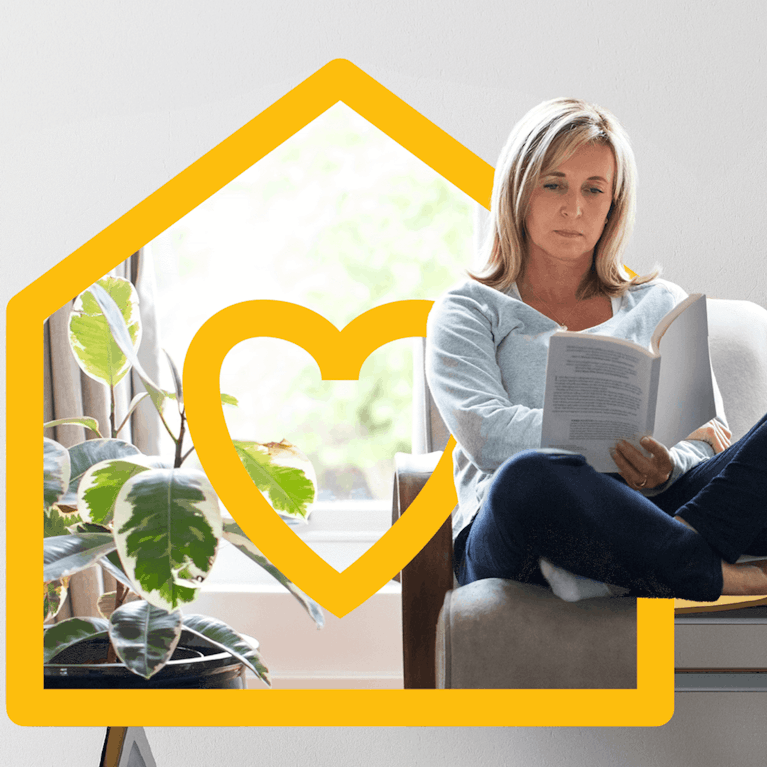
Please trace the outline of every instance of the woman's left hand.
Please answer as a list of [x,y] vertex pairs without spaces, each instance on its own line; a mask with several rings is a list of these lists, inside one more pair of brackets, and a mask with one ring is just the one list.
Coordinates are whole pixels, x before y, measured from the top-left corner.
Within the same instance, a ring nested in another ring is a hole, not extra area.
[[711,446],[715,454],[722,452],[731,445],[732,432],[715,418],[702,426],[686,438],[688,440],[698,440],[706,442]]
[[632,488],[640,490],[654,488],[663,484],[668,480],[674,467],[670,452],[664,445],[650,437],[645,437],[640,440],[642,447],[650,453],[649,457],[625,440],[618,442],[611,453],[621,475]]

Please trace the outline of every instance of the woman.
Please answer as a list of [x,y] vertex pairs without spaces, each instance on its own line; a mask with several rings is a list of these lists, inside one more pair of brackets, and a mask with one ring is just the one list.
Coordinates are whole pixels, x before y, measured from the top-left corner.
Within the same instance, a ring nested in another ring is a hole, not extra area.
[[619,586],[619,593],[713,601],[723,594],[767,594],[767,563],[734,564],[742,554],[767,554],[767,416],[732,447],[723,414],[670,449],[649,437],[642,440],[643,451],[623,440],[614,447],[615,474],[598,474],[579,455],[539,452],[546,357],[550,335],[560,329],[621,337],[646,346],[658,321],[687,295],[682,289],[653,275],[629,279],[620,263],[633,224],[635,200],[635,163],[628,139],[613,115],[598,107],[574,99],[554,99],[531,110],[512,131],[497,166],[484,270],[437,301],[429,318],[426,377],[443,418],[457,442],[453,461],[459,506],[453,517],[456,576],[462,585],[489,576],[544,583],[543,574],[557,594],[567,599],[578,598],[575,575]]

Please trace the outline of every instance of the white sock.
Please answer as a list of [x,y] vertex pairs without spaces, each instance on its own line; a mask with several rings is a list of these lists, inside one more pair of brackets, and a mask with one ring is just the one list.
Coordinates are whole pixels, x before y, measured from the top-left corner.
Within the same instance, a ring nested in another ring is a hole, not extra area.
[[572,602],[590,598],[620,596],[628,593],[628,589],[593,580],[585,577],[576,575],[541,558],[539,562],[541,571],[551,588],[554,594],[565,601]]

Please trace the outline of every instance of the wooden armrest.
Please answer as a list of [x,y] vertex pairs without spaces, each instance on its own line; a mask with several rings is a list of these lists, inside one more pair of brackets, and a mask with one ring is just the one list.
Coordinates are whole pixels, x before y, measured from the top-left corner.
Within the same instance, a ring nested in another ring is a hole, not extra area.
[[442,455],[441,451],[419,455],[401,453],[395,453],[395,474],[394,495],[392,519],[392,525],[410,505],[429,479]]
[[[438,531],[401,573],[402,597],[404,682],[405,689],[432,688],[436,686],[435,660],[436,628],[439,614],[446,594],[453,586],[452,555],[452,518],[448,517]],[[437,452],[423,455],[396,454],[393,508],[393,523],[405,512],[428,480],[442,453]]]

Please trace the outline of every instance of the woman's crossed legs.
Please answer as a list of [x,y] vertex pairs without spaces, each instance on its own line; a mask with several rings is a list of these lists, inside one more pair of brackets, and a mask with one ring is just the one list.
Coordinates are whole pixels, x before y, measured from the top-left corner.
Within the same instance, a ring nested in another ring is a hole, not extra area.
[[723,564],[722,559],[733,563],[742,553],[767,554],[767,415],[748,434],[724,452],[696,466],[660,495],[648,500],[613,476],[594,472],[582,456],[542,454],[532,450],[515,455],[498,470],[481,509],[470,528],[457,574],[461,585],[490,576],[542,583],[538,564],[541,557],[576,574],[627,588],[636,596],[677,597],[699,601],[714,601],[724,593],[759,593],[753,583],[733,585],[734,581],[764,577],[764,569],[750,574],[739,565]]

